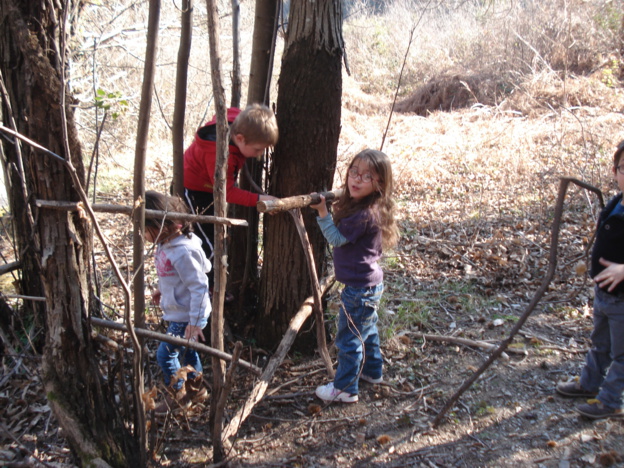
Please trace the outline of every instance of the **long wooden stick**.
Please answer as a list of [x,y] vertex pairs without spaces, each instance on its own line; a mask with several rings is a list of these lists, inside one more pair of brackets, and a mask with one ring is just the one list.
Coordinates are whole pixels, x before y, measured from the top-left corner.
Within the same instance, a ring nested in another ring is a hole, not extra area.
[[337,190],[312,194],[294,196],[280,199],[272,200],[259,201],[256,206],[258,211],[264,213],[275,213],[308,206],[312,204],[319,204],[321,195],[325,197],[326,201],[331,201],[341,196],[342,192],[342,188]]
[[[145,209],[145,217],[151,219],[161,219],[166,216],[169,219],[193,222],[220,224],[231,226],[237,226],[248,227],[247,220],[237,219],[233,219],[215,216],[196,215],[185,213],[158,211],[160,210],[151,210]],[[35,200],[38,207],[51,209],[72,211],[84,210],[84,204],[80,202],[51,201],[47,200]],[[91,207],[94,212],[119,213],[128,214],[132,214],[133,208],[128,206],[108,204],[92,204]]]
[[[232,361],[233,357],[227,353],[197,342],[190,341],[186,339],[176,337],[140,328],[134,328],[135,333],[139,336],[151,339],[162,341],[196,350],[216,357],[225,361]],[[94,317],[90,317],[90,321],[94,325],[117,330],[127,332],[127,327],[123,324]],[[262,369],[246,361],[239,359],[238,364],[242,367],[256,375],[262,374]]]
[[224,453],[224,445],[222,435],[223,426],[221,423],[224,413],[227,400],[233,384],[233,380],[239,360],[242,348],[242,342],[236,342],[232,360],[229,367],[226,372],[223,386],[222,387],[218,396],[215,412],[215,420],[221,424],[215,424],[213,428],[215,432],[212,435],[212,439],[215,450]]
[[[426,340],[451,343],[474,347],[478,347],[490,351],[494,350],[498,347],[495,344],[458,337],[450,336],[427,334],[416,332],[408,332],[401,333],[404,335],[409,335]],[[508,348],[508,351],[513,353],[525,355],[528,353],[523,349]],[[503,352],[500,356],[505,360],[509,360],[509,356]]]
[[[252,411],[255,406],[263,397],[274,374],[286,355],[293,343],[301,326],[314,310],[314,298],[311,296],[306,299],[297,313],[290,321],[289,327],[275,353],[265,367],[259,380],[254,387],[250,395],[244,404],[239,408],[237,412],[222,432],[222,438],[225,444],[228,439],[236,434],[239,428]],[[333,284],[335,279],[332,277],[325,278],[320,287],[324,295]]]
[[21,263],[20,261],[16,261],[14,262],[10,262],[0,266],[0,275],[2,275],[6,273],[8,273],[21,268]]
[[563,212],[563,207],[566,193],[569,184],[574,183],[597,194],[601,205],[604,206],[602,193],[599,189],[579,180],[572,178],[561,178],[555,208],[553,225],[552,229],[548,271],[540,286],[529,304],[508,336],[481,366],[478,370],[474,372],[470,378],[466,380],[440,411],[431,423],[434,428],[439,424],[446,413],[459,398],[479,377],[505,350],[519,331],[539,302],[541,298],[546,291],[555,273],[557,261],[557,251],[561,220]]
[[329,379],[333,379],[335,375],[327,347],[324,321],[322,305],[322,296],[320,287],[313,253],[301,213],[301,209],[294,209],[289,211],[292,216],[302,244],[306,258],[312,285],[314,302],[315,304],[314,311],[316,326],[317,345],[321,357],[326,367]]

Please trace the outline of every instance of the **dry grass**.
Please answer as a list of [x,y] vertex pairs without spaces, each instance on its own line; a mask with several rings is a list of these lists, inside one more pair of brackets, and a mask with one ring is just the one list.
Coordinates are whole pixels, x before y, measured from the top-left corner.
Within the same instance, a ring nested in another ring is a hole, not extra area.
[[[383,94],[394,87],[403,60],[407,52],[407,65],[401,92],[403,97],[409,96],[434,77],[450,75],[470,76],[493,75],[506,80],[509,93],[524,76],[544,71],[554,71],[566,74],[589,74],[605,67],[615,68],[616,76],[620,74],[619,33],[622,6],[620,2],[601,1],[593,2],[558,0],[543,2],[445,2],[438,4],[398,0],[389,4],[383,14],[370,16],[365,8],[356,9],[345,25],[345,35],[350,66],[356,80],[367,82],[364,91],[371,94]],[[414,30],[414,40],[408,44],[410,30]]]

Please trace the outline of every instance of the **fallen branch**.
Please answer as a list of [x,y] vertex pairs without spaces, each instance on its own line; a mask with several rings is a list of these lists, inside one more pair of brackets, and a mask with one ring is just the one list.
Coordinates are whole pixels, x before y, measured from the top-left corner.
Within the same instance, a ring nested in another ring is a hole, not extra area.
[[574,350],[560,347],[556,346],[546,345],[541,345],[540,344],[539,349],[545,349],[554,350],[567,353],[576,354],[585,354],[589,351],[587,349],[579,350]]
[[[134,328],[136,335],[142,337],[162,341],[196,350],[216,357],[225,361],[232,361],[233,357],[227,353],[197,342],[193,342],[188,340],[140,328]],[[90,317],[92,325],[100,326],[121,331],[127,332],[127,327],[123,324],[101,319],[94,317]],[[262,369],[244,360],[239,360],[239,365],[258,376],[262,373]]]
[[[407,331],[402,333],[402,335],[411,335],[426,340],[442,342],[447,342],[485,349],[490,351],[496,349],[496,345],[486,342],[473,340],[465,338],[448,336],[426,334]],[[510,348],[507,350],[512,353],[526,355],[527,351],[522,349]],[[500,356],[505,360],[509,360],[509,356],[503,352]]]
[[604,202],[602,192],[598,189],[584,182],[571,178],[561,178],[555,208],[551,239],[548,271],[540,286],[529,304],[511,331],[509,336],[503,341],[477,371],[472,374],[448,401],[433,420],[432,425],[434,427],[438,425],[446,413],[460,397],[507,348],[535,308],[546,291],[555,273],[557,261],[557,251],[561,220],[563,212],[564,201],[568,186],[571,182],[597,194],[601,206],[604,206]]
[[[299,330],[305,321],[312,313],[314,309],[314,297],[308,297],[304,302],[298,312],[290,321],[289,327],[275,353],[267,364],[259,380],[252,390],[250,395],[225,428],[222,433],[222,437],[225,444],[228,439],[236,434],[239,428],[252,411],[255,406],[263,397],[274,374],[286,355],[293,343]],[[336,280],[332,277],[324,280],[321,285],[321,290],[324,295]]]
[[308,206],[312,204],[319,204],[321,195],[325,197],[326,201],[331,201],[341,196],[342,192],[342,188],[337,190],[305,195],[299,195],[280,199],[260,201],[257,202],[257,211],[264,213],[275,213]]

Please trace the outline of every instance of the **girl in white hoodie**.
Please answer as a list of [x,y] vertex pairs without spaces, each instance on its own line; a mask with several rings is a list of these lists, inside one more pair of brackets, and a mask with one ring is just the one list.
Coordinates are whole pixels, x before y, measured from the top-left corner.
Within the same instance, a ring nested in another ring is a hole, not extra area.
[[[167,334],[193,341],[204,338],[202,330],[206,325],[211,311],[208,278],[207,274],[211,268],[211,264],[207,259],[203,251],[200,239],[192,233],[190,225],[184,225],[177,221],[164,217],[145,220],[145,238],[156,245],[155,254],[155,264],[159,281],[158,290],[153,293],[153,301],[163,310],[163,317],[168,323]],[[185,379],[175,377],[181,366],[191,366],[195,371],[188,374],[188,379],[195,379],[203,370],[199,355],[195,350],[161,342],[157,351],[157,360],[163,372],[165,385],[175,391],[182,389]],[[172,197],[153,191],[145,191],[146,209],[173,212],[188,212],[186,204],[178,198]]]

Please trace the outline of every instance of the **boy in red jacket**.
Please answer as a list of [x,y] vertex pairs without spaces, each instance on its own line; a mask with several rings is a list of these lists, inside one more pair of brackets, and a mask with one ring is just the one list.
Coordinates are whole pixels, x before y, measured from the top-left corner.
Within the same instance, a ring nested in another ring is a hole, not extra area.
[[[272,196],[258,194],[240,189],[236,184],[237,177],[247,158],[255,158],[261,155],[267,148],[276,144],[278,139],[278,129],[275,115],[266,105],[252,104],[243,111],[236,108],[227,109],[227,120],[231,124],[226,186],[226,202],[246,206],[256,206],[257,202],[272,199]],[[213,189],[216,158],[216,116],[197,131],[193,142],[184,154],[184,182],[185,192],[184,197],[193,214],[214,215],[214,202]],[[202,247],[208,259],[213,259],[214,225],[196,223],[195,232],[202,241]]]

